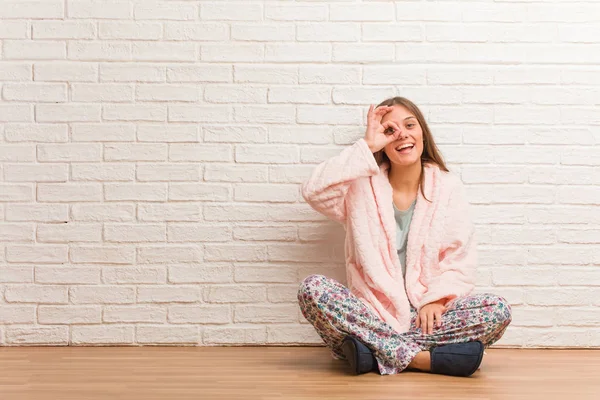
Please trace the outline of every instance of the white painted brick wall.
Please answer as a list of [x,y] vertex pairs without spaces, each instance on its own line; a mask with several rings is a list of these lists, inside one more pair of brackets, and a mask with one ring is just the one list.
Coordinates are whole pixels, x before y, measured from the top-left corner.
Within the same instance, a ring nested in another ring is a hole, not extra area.
[[296,298],[298,285],[308,274],[321,273],[346,283],[343,259],[344,230],[312,210],[301,198],[298,186],[318,164],[363,136],[367,106],[394,95],[406,96],[421,106],[446,161],[466,184],[480,242],[479,290],[502,294],[513,304],[514,320],[499,346],[600,346],[600,211],[600,75],[599,2],[558,0],[491,1],[255,0],[8,0],[0,2],[0,345],[124,345],[145,344],[200,345],[320,343],[320,339],[299,311]]

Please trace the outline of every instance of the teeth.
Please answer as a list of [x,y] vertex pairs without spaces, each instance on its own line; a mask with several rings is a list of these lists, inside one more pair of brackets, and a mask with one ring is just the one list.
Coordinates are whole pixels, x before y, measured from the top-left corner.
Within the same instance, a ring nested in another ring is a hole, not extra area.
[[398,150],[398,151],[408,147],[412,147],[414,145],[412,144],[407,144],[400,147],[397,147],[396,150]]

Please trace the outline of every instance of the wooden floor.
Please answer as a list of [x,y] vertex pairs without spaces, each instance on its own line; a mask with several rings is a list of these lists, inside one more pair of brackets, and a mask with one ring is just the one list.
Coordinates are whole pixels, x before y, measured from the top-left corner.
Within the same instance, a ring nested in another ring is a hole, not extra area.
[[324,347],[38,347],[0,348],[0,400],[26,400],[167,399],[223,400],[230,399],[378,399],[446,399],[565,399],[569,400],[600,399],[600,350],[487,350],[481,369],[468,379],[413,372],[382,376],[374,373],[358,376],[350,375],[345,361],[332,359]]

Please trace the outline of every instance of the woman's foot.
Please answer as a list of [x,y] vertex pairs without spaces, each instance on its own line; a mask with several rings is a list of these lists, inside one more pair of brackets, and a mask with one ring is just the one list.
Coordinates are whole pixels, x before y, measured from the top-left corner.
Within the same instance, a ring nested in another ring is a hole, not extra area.
[[436,347],[430,350],[431,354],[431,371],[432,373],[466,377],[472,375],[480,367],[484,352],[484,346],[482,342],[477,341],[452,344]]
[[378,371],[378,364],[376,359],[368,347],[365,346],[362,342],[352,335],[348,335],[343,340],[341,347],[341,349],[349,363],[352,371],[355,375],[367,373],[373,371]]

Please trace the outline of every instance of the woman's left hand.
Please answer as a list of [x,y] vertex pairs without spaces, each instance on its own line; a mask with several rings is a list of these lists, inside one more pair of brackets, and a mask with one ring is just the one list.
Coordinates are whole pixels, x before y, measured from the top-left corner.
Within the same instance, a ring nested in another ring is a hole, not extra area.
[[416,329],[421,327],[423,334],[433,334],[434,322],[436,327],[441,327],[442,314],[446,311],[445,302],[443,299],[435,302],[430,303],[422,307],[419,312],[416,321]]

